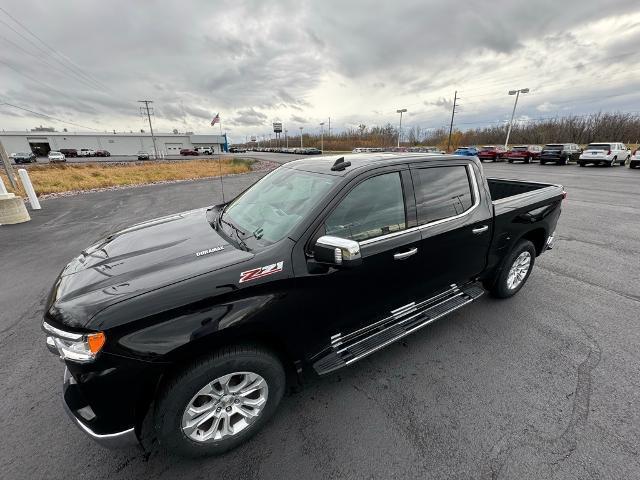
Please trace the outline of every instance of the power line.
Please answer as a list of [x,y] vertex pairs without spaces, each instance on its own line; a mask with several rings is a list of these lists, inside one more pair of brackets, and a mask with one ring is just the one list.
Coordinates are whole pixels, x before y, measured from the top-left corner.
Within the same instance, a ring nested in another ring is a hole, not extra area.
[[0,106],[4,105],[28,112],[40,117],[46,118],[62,123],[72,125],[78,127],[87,129],[95,131],[100,131],[100,130],[71,122],[64,120],[39,112],[34,111],[23,107],[6,102],[0,103]]
[[[65,55],[51,46],[34,33],[27,27],[3,8],[0,6],[0,10],[18,25],[55,55],[67,61],[76,72],[81,76],[96,84],[99,89],[104,89],[111,91],[109,87],[85,72],[81,68]],[[2,22],[23,38],[41,50],[35,43],[29,40],[18,32],[4,21]],[[56,59],[60,64],[60,61]]]

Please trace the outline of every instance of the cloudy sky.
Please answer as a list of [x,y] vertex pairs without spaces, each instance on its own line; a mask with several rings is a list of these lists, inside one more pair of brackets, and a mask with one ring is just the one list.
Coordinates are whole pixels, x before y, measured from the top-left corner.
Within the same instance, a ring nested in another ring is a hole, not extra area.
[[[42,124],[72,130],[138,130],[147,126],[138,111],[137,99],[154,100],[156,130],[210,132],[211,116],[220,111],[224,127],[237,142],[246,136],[268,134],[272,121],[281,121],[290,131],[318,131],[318,123],[329,118],[336,131],[363,123],[367,125],[397,124],[397,108],[408,108],[404,123],[432,129],[448,124],[455,89],[461,98],[455,124],[462,129],[503,122],[510,116],[513,100],[507,90],[528,87],[532,92],[521,97],[517,115],[523,121],[552,116],[607,111],[640,112],[640,3],[636,0],[476,0],[367,2],[358,0],[290,1],[180,1],[80,0],[57,2],[46,0],[3,0],[0,10],[0,130],[23,130]],[[26,109],[75,124],[67,124],[37,116]]]

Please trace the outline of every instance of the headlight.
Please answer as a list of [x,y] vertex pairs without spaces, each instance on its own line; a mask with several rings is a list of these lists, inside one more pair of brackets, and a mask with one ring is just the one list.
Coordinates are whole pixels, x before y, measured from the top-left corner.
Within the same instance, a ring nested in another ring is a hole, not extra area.
[[59,356],[64,360],[69,360],[81,363],[85,363],[92,362],[105,343],[106,337],[103,332],[97,332],[89,334],[81,334],[64,331],[50,325],[44,321],[43,328],[49,335],[46,341],[48,349]]

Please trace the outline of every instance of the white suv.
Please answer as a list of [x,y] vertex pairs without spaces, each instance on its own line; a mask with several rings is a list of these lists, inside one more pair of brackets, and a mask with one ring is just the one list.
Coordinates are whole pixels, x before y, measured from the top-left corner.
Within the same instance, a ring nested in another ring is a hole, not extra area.
[[589,144],[580,156],[578,162],[578,164],[582,167],[589,163],[598,164],[603,164],[609,166],[614,166],[618,163],[622,165],[630,158],[631,152],[623,143],[615,142],[604,142],[600,143],[593,143]]

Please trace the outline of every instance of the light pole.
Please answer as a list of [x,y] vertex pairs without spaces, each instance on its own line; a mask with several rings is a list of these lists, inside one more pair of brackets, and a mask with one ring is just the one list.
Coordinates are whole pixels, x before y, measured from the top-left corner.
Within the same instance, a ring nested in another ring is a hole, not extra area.
[[288,145],[288,137],[287,135],[288,131],[286,128],[284,131],[285,135],[286,145],[287,150],[289,148]]
[[326,123],[322,122],[319,124],[321,127],[321,151],[323,154],[323,138],[324,124]]
[[507,93],[510,95],[516,95],[516,96],[512,113],[505,142],[505,149],[507,149],[513,121],[518,101],[519,95],[521,93],[525,94],[529,92],[529,88],[525,88],[516,90],[511,90]]
[[300,142],[301,150],[303,147],[303,126],[300,126],[299,128],[301,133],[300,134]]
[[400,139],[402,132],[402,114],[408,110],[405,108],[402,109],[398,109],[397,111],[400,115],[399,129],[398,136],[397,147],[400,147]]

